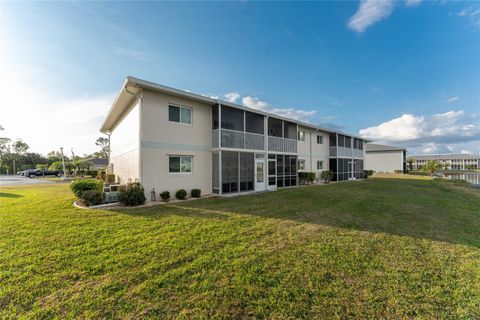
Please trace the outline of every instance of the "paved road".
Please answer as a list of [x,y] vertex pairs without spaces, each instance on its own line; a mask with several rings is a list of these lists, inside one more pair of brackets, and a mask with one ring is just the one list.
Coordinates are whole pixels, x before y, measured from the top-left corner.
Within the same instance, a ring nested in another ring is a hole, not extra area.
[[51,181],[39,179],[25,177],[12,175],[0,175],[0,186],[20,185],[41,184],[56,183]]

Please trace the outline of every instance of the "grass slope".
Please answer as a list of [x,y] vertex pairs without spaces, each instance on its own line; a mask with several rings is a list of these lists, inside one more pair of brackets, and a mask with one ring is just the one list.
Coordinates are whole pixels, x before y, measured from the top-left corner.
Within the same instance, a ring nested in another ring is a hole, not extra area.
[[442,181],[382,179],[372,179],[367,181],[281,190],[277,192],[232,198],[214,198],[171,205],[116,211],[75,209],[71,205],[73,198],[66,185],[49,185],[29,187],[5,187],[0,189],[0,317],[47,318],[301,318],[442,318],[475,319],[480,317],[480,195],[478,191]]

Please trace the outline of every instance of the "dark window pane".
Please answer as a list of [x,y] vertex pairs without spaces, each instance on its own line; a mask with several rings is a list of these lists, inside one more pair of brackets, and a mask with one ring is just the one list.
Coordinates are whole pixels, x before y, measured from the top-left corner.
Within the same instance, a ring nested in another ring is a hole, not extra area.
[[295,123],[284,121],[284,138],[292,139],[296,139],[297,137],[297,126]]
[[245,115],[246,129],[245,131],[247,132],[260,134],[264,134],[264,116],[259,114],[257,114],[250,112],[246,112]]
[[330,146],[337,146],[336,134],[332,133],[329,136],[329,142]]
[[351,148],[351,137],[345,137],[345,147],[350,148]]
[[338,146],[343,147],[345,146],[344,138],[346,138],[342,135],[338,135]]
[[269,180],[269,185],[275,185],[276,183],[276,178],[274,177],[270,177]]
[[268,161],[268,174],[271,175],[275,175],[276,173],[276,166],[275,168],[276,164],[275,161]]
[[225,129],[235,130],[240,131],[244,131],[244,111],[233,108],[222,106],[221,113],[221,127]]
[[268,119],[268,135],[271,136],[282,137],[282,120],[270,117]]
[[180,122],[180,108],[175,106],[169,106],[169,121],[178,122]]
[[179,172],[180,172],[180,157],[170,157],[169,160],[169,172],[174,172],[172,173]]
[[212,108],[212,129],[214,130],[219,128],[219,123],[218,119],[219,115],[219,107],[218,105],[214,105]]

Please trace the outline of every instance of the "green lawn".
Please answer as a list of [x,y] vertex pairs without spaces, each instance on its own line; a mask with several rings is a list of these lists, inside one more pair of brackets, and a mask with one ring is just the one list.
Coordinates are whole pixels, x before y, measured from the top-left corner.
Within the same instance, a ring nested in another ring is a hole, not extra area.
[[455,183],[433,180],[379,178],[366,181],[286,189],[277,192],[231,198],[214,198],[169,205],[117,211],[76,209],[71,206],[73,198],[66,184],[0,188],[0,318],[241,318],[306,319],[357,318],[480,319],[480,192]]

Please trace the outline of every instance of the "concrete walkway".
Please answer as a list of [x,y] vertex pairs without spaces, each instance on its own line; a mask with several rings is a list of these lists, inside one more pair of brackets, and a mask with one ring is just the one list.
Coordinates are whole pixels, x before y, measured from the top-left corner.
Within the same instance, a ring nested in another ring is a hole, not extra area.
[[56,182],[41,179],[31,178],[21,176],[17,175],[0,175],[0,186],[22,185],[44,184],[47,184],[54,183]]

